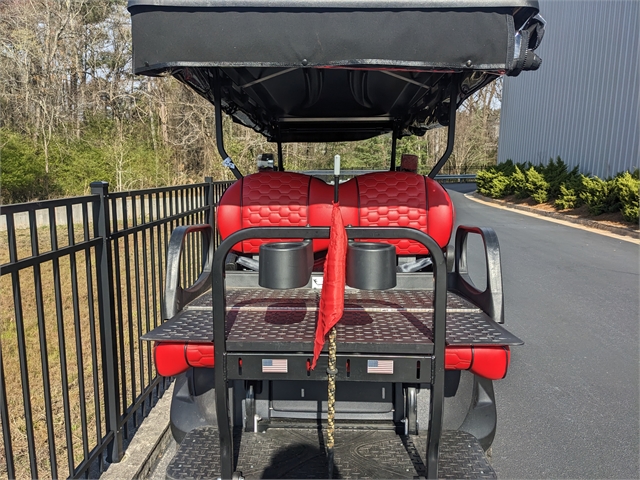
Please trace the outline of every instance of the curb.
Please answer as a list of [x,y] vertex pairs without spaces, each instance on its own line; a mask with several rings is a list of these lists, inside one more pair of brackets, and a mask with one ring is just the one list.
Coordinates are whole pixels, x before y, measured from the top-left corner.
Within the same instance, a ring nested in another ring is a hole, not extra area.
[[640,232],[631,228],[619,227],[588,219],[577,218],[561,214],[561,213],[547,211],[534,208],[527,205],[515,204],[502,200],[482,196],[476,192],[464,194],[467,198],[481,203],[494,204],[499,205],[505,208],[522,211],[571,223],[584,226],[595,229],[604,230],[614,234],[633,238],[637,240],[640,239]]
[[100,476],[100,480],[124,480],[145,479],[149,477],[160,457],[164,454],[171,442],[172,438],[169,419],[171,402],[174,384],[172,383],[146,417],[134,435],[121,461],[110,465],[106,471]]

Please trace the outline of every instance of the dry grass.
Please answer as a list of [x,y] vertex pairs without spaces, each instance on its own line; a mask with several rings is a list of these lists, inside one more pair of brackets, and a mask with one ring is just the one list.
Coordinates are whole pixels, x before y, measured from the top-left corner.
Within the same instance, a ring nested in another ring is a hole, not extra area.
[[[27,418],[33,418],[33,436],[38,478],[52,477],[50,450],[55,452],[57,477],[68,477],[71,473],[69,463],[74,469],[105,435],[103,378],[100,341],[95,253],[93,247],[89,252],[89,269],[85,251],[60,258],[57,269],[53,260],[41,265],[39,274],[33,266],[19,271],[19,306],[22,310],[23,326],[16,319],[15,287],[11,275],[0,276],[0,338],[11,442],[17,478],[31,478],[37,475],[30,467]],[[163,284],[165,242],[163,236],[154,231],[153,264],[148,231],[145,252],[141,233],[119,241],[114,249],[114,271],[121,273],[114,284],[115,295],[116,333],[115,338],[119,353],[117,375],[121,387],[122,411],[134,402],[144,388],[156,375],[147,342],[139,342],[139,336],[160,323],[160,290]],[[16,230],[18,258],[32,256],[30,230]],[[49,230],[41,227],[38,232],[39,249],[42,254],[52,249]],[[0,264],[9,263],[7,232],[0,232]],[[58,248],[69,244],[67,227],[58,227],[57,232]],[[42,319],[38,320],[37,293],[35,279],[41,278],[42,304]],[[0,451],[0,477],[7,477],[5,451],[3,447]],[[21,365],[19,341],[22,330],[24,334],[24,357],[27,365]],[[49,384],[51,405],[49,417],[45,404],[47,380]],[[76,242],[82,241],[84,235],[76,225],[74,235]],[[73,282],[77,282],[77,309],[75,312]],[[69,399],[67,413],[62,399],[65,391]],[[27,392],[30,409],[26,406],[23,392]],[[69,450],[67,436],[71,438]],[[48,432],[48,422],[53,432]]]
[[[97,290],[96,249],[91,248],[12,273],[0,275],[0,351],[8,421],[0,431],[0,443],[10,442],[16,478],[34,478],[68,477],[106,435],[101,333]],[[161,323],[161,293],[164,286],[166,244],[175,224],[154,227],[111,241],[112,249],[114,334],[109,338],[117,344],[116,379],[120,389],[120,412],[123,416],[156,376],[149,345],[138,338]],[[53,233],[47,226],[37,229],[37,253],[31,244],[32,231],[28,228],[17,229],[15,236],[17,261],[86,240],[80,217],[73,213],[70,224],[58,224]],[[194,195],[194,206],[201,202],[199,190],[192,192],[149,195],[146,200],[157,209],[129,204],[129,227],[183,212],[191,207],[190,195]],[[6,231],[0,231],[0,265],[10,264],[9,239]],[[8,478],[7,451],[0,447],[0,478]],[[186,268],[181,275],[183,286],[193,283],[198,272]],[[188,241],[197,252],[201,244],[199,237]],[[188,217],[187,223],[203,222],[204,214],[198,214],[198,218]],[[87,225],[88,239],[93,238],[93,225]],[[141,421],[142,411],[134,417],[134,426]],[[55,207],[60,215],[65,218],[65,207]],[[10,438],[3,438],[3,431],[9,428]],[[118,223],[116,231],[128,226]]]
[[[89,306],[88,297],[95,298],[95,264],[87,276],[85,254],[75,254],[75,266],[78,289],[79,323],[75,323],[72,295],[71,256],[59,259],[59,275],[54,275],[54,261],[44,263],[40,268],[42,300],[42,321],[38,322],[38,316],[34,268],[23,269],[19,274],[19,306],[22,310],[23,326],[16,321],[15,302],[16,287],[11,274],[0,277],[0,328],[10,430],[17,477],[30,477],[36,474],[29,470],[28,432],[26,418],[30,416],[33,420],[33,432],[39,477],[51,476],[50,445],[54,445],[59,476],[68,476],[66,431],[71,431],[74,461],[82,457],[81,397],[86,404],[88,445],[94,445],[97,431],[95,398],[101,399],[101,391],[94,391],[93,376],[94,368],[101,369],[99,346],[96,366],[93,361],[90,334],[91,328],[98,329],[96,305]],[[30,234],[29,229],[16,231],[17,257],[25,258],[31,255]],[[0,264],[9,262],[6,231],[0,240]],[[39,236],[39,247],[41,252],[52,250],[48,233],[42,229]],[[26,365],[21,365],[18,341],[23,330]],[[45,406],[46,383],[48,381],[51,399],[51,414],[48,420]],[[65,418],[63,403],[63,389],[69,393],[69,419]],[[47,420],[53,425],[53,439],[47,435]],[[56,288],[60,291],[60,312],[56,310]],[[22,394],[29,390],[30,413]],[[88,277],[92,283],[93,292],[89,292]],[[80,350],[76,345],[76,333],[80,341]],[[58,239],[67,237],[58,230]],[[77,369],[81,363],[85,369],[82,373]],[[94,324],[90,325],[90,313],[94,318]],[[3,461],[3,472],[6,476],[6,465]],[[79,388],[84,381],[84,392]],[[104,423],[100,427],[104,433]]]

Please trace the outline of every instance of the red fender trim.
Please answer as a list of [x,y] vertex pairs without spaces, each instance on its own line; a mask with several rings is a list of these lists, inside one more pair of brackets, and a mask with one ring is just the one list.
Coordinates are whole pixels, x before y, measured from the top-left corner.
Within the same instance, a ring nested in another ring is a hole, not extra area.
[[[445,353],[445,369],[450,370],[468,370],[477,375],[492,380],[497,380],[505,378],[510,362],[510,348],[506,346],[498,346],[476,347],[466,346],[464,347],[447,347]],[[158,374],[168,377],[178,375],[191,367],[208,368],[214,368],[214,344],[193,344],[181,342],[157,342],[154,347],[154,357]]]
[[159,375],[167,377],[174,376],[184,372],[191,367],[197,367],[212,368],[214,365],[214,348],[213,344],[193,344],[181,342],[156,342],[154,346],[154,360]]
[[192,367],[213,368],[214,364],[214,344],[187,344],[186,346],[185,353],[188,364]]
[[[445,369],[450,370],[469,370],[476,375],[493,380],[505,378],[510,362],[510,350],[509,346],[463,347],[448,347],[445,352]],[[154,347],[154,357],[157,370],[161,376],[174,376],[184,372],[190,367],[213,368],[214,364],[214,344],[195,344],[180,342],[157,342]]]
[[477,375],[492,380],[497,380],[505,378],[510,362],[510,348],[507,346],[466,346],[462,347],[454,346],[447,346],[445,352],[445,368],[448,370],[468,370]]
[[449,347],[447,346],[445,350],[445,370],[468,370],[471,366],[473,362],[473,352],[472,347]]

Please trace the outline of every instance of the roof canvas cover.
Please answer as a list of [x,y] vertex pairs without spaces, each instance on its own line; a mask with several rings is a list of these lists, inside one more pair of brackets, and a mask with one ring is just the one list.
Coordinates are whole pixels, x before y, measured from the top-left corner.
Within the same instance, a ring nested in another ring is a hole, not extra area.
[[426,128],[439,123],[452,79],[462,83],[458,102],[499,75],[513,69],[518,53],[516,31],[538,11],[537,2],[527,1],[371,0],[130,0],[128,7],[132,17],[135,73],[148,75],[171,74],[213,102],[214,70],[222,81],[222,106],[237,121],[262,133],[271,140],[294,141],[330,141],[366,138],[396,129],[402,134],[423,133]]

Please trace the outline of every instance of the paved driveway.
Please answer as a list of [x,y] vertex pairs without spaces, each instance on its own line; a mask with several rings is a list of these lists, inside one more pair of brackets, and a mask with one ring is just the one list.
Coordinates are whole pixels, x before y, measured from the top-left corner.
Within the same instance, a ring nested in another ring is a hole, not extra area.
[[[638,244],[473,202],[456,190],[471,188],[455,186],[449,190],[457,209],[457,224],[492,226],[497,232],[501,246],[505,299],[505,315],[507,327],[527,344],[513,349],[512,366],[507,379],[495,383],[500,421],[493,448],[493,464],[500,478],[639,478],[639,334],[640,248]],[[470,242],[471,253],[476,257],[471,266],[473,275],[482,284],[480,242]]]

